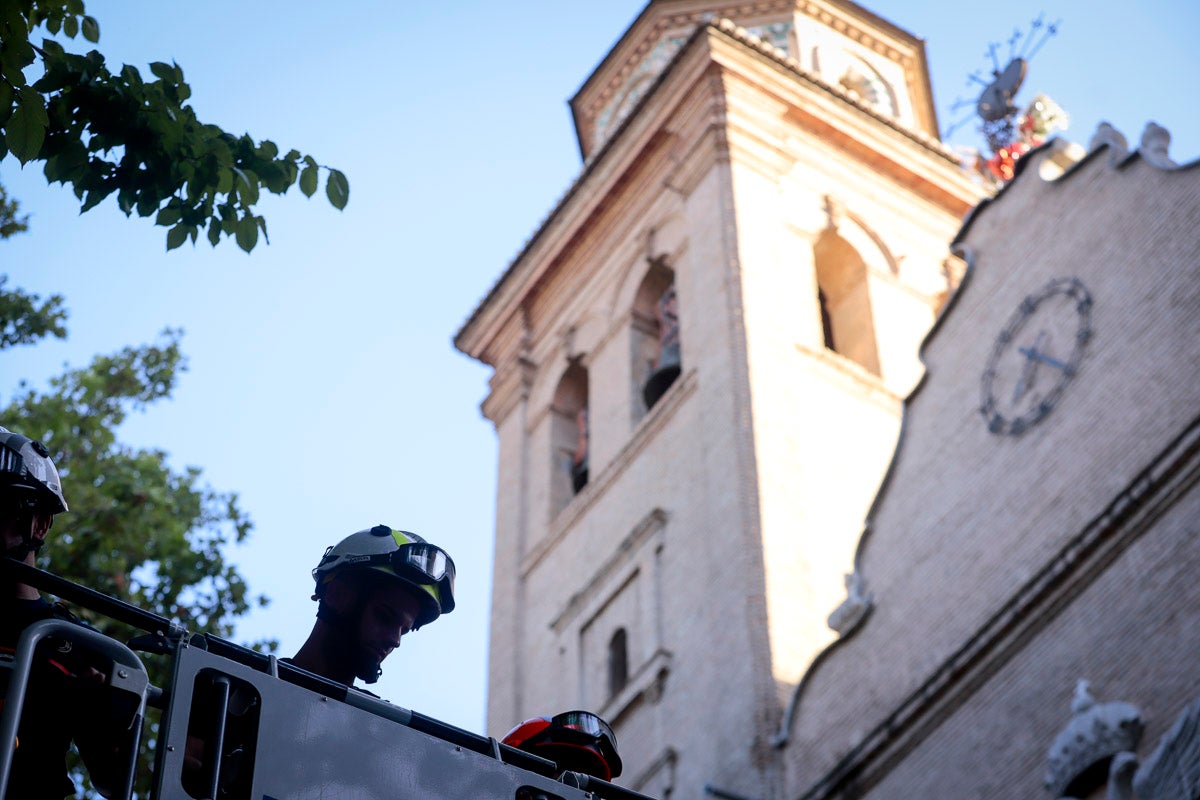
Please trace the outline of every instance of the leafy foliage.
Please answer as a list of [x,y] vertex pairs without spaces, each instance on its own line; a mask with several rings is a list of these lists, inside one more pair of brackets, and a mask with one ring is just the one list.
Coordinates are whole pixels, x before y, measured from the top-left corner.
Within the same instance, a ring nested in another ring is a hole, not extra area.
[[[167,250],[204,235],[214,247],[223,237],[233,236],[240,247],[248,253],[267,232],[266,220],[253,212],[262,190],[281,195],[299,181],[301,191],[309,198],[316,192],[320,167],[316,160],[293,149],[280,156],[278,145],[268,140],[256,143],[249,135],[235,136],[214,125],[201,123],[187,101],[192,93],[178,64],[150,63],[151,81],[144,78],[137,68],[124,64],[117,74],[110,72],[100,51],[73,55],[54,39],[43,39],[40,48],[29,41],[34,31],[43,26],[49,34],[98,42],[100,24],[85,13],[83,0],[0,0],[0,159],[9,151],[23,163],[41,161],[48,182],[71,184],[84,212],[115,193],[118,206],[126,215],[153,216],[156,224],[167,227]],[[344,173],[327,167],[326,196],[335,208],[344,209],[350,189]],[[28,83],[24,70],[39,59],[43,70],[39,79]]]
[[15,199],[10,200],[4,187],[0,184],[0,240],[6,239],[15,234],[26,231],[28,218],[19,216],[19,204]]
[[0,273],[0,349],[32,343],[50,334],[61,339],[66,337],[65,319],[66,313],[62,306],[63,300],[61,295],[52,295],[43,301],[38,295],[28,293],[20,289],[6,289],[7,276]]

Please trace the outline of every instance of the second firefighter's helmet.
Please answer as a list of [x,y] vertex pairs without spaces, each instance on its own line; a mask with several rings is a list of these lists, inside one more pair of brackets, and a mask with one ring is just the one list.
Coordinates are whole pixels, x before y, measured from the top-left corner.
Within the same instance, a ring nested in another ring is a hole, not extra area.
[[49,451],[42,443],[0,427],[0,491],[8,495],[14,495],[32,510],[54,515],[68,510],[57,469],[49,456]]
[[411,532],[394,530],[384,524],[354,533],[327,549],[312,573],[316,585],[313,599],[322,599],[327,584],[334,576],[347,571],[362,571],[400,582],[412,589],[421,602],[421,609],[414,625],[414,630],[453,610],[455,605],[453,593],[455,570],[454,562],[445,551]]
[[615,736],[610,726],[598,716],[590,712],[577,710],[546,717],[535,717],[524,721],[509,731],[501,742],[511,746],[554,761],[560,770],[579,772],[607,781],[622,774],[622,763],[618,754]]

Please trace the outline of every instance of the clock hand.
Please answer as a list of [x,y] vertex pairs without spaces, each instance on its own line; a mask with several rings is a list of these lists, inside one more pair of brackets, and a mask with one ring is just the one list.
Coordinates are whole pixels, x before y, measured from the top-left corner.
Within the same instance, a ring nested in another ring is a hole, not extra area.
[[1024,348],[1018,346],[1018,351],[1027,358],[1019,380],[1014,388],[1013,403],[1018,402],[1028,391],[1034,387],[1037,372],[1038,348],[1043,347],[1048,338],[1047,332],[1043,330],[1039,332],[1032,347]]
[[1061,370],[1067,370],[1067,364],[1060,361],[1039,351],[1035,348],[1019,348],[1019,351],[1030,361],[1036,360]]
[[1033,385],[1036,375],[1037,364],[1035,360],[1031,358],[1024,348],[1019,348],[1020,352],[1025,355],[1027,359],[1013,393],[1012,403],[1017,403]]

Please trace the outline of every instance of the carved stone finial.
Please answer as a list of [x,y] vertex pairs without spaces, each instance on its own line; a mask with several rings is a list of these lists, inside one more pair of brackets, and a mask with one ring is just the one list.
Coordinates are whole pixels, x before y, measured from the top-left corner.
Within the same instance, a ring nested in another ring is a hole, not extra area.
[[1075,781],[1093,765],[1120,753],[1135,752],[1143,730],[1143,723],[1139,709],[1128,703],[1116,702],[1097,704],[1086,680],[1080,680],[1077,684],[1071,707],[1074,715],[1058,735],[1048,751],[1044,787],[1056,798],[1064,796]]
[[829,627],[841,635],[845,635],[858,624],[870,609],[872,604],[872,596],[864,591],[864,583],[859,573],[855,571],[846,575],[844,579],[848,597],[829,615],[827,622]]
[[1178,165],[1168,156],[1169,145],[1171,136],[1166,128],[1153,122],[1148,122],[1143,132],[1138,152],[1151,164],[1160,168],[1172,168]]
[[1100,122],[1088,146],[1088,152],[1096,150],[1101,146],[1107,146],[1110,152],[1109,163],[1114,164],[1124,158],[1128,152],[1128,145],[1124,136],[1110,124],[1106,122]]
[[1090,682],[1085,679],[1078,679],[1074,696],[1072,700],[1071,707],[1072,712],[1077,715],[1086,711],[1090,708],[1095,705],[1095,699],[1091,693],[1090,688]]

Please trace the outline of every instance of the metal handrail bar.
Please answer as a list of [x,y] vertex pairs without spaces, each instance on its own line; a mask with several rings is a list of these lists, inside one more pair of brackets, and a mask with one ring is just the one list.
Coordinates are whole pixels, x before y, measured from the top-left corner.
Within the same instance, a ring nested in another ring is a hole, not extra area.
[[130,759],[118,797],[128,799],[132,793],[141,725],[144,717],[150,684],[144,665],[135,653],[123,644],[97,631],[66,620],[50,619],[34,623],[25,629],[18,640],[8,692],[0,718],[0,798],[5,796],[16,749],[17,736],[27,688],[32,675],[36,646],[44,639],[53,637],[79,644],[110,659],[114,665],[108,677],[108,684],[115,689],[137,695],[139,699],[135,720],[136,730],[134,744],[130,749]]

